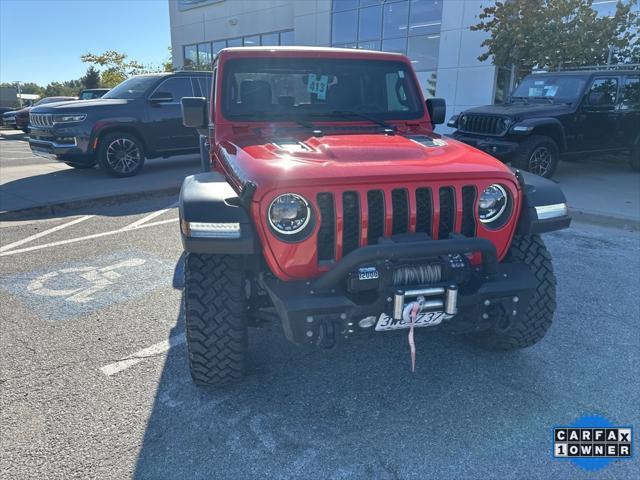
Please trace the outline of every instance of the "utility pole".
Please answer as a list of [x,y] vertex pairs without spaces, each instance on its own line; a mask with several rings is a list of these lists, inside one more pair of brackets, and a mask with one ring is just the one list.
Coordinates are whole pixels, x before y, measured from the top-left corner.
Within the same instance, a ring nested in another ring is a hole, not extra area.
[[17,81],[14,83],[16,84],[18,99],[20,108],[21,107],[23,106],[22,102],[21,93],[20,83],[21,82]]

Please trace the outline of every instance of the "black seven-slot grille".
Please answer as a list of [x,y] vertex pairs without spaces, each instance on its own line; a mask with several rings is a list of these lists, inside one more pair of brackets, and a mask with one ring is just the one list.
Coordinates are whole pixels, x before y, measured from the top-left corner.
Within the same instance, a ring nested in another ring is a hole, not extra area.
[[[434,238],[445,239],[455,232],[468,237],[474,237],[476,233],[476,222],[475,207],[477,192],[475,186],[463,186],[461,194],[461,211],[456,209],[456,190],[448,186],[439,188],[436,192],[439,208],[438,212],[434,211],[434,193],[431,188],[422,187],[413,189],[399,188],[388,190],[376,189],[367,191],[365,196],[356,191],[343,191],[338,204],[333,193],[325,192],[317,194],[317,203],[321,219],[317,236],[318,261],[323,263],[335,261],[362,245],[372,245],[377,243],[382,236],[413,232],[425,233]],[[387,216],[385,196],[390,195],[391,211]],[[411,203],[415,206],[415,219],[411,219]],[[337,235],[339,221],[342,222],[341,235]],[[363,237],[362,229],[365,223],[368,229]],[[460,220],[456,231],[456,220]],[[457,213],[461,213],[461,218],[457,218]],[[336,211],[341,207],[341,212]]]
[[505,118],[497,116],[490,116],[471,114],[464,114],[459,121],[459,129],[465,132],[492,135],[501,135],[505,132],[505,128],[507,125]]

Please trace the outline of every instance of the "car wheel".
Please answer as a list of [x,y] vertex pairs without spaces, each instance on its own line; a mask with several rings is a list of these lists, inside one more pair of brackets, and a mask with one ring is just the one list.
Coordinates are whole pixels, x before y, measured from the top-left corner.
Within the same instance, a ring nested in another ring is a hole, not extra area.
[[522,141],[514,157],[513,164],[517,167],[543,177],[547,178],[551,178],[556,169],[559,159],[559,149],[555,141],[549,137],[538,135],[534,135]]
[[188,253],[185,262],[185,277],[184,304],[186,332],[190,371],[194,382],[199,385],[218,385],[241,380],[244,376],[247,352],[248,332],[246,317],[246,297],[245,280],[240,257],[225,255],[211,255]]
[[466,335],[473,343],[487,350],[511,350],[525,348],[535,344],[542,339],[551,325],[556,307],[556,280],[553,268],[551,256],[539,235],[530,236],[515,236],[505,260],[524,264],[535,277],[536,287],[527,306],[520,306],[528,310],[516,320],[509,321],[507,312],[502,320],[506,320],[502,326],[499,320],[497,325],[489,330]]
[[130,134],[122,132],[115,132],[106,135],[101,140],[98,149],[98,162],[100,166],[111,175],[117,177],[128,177],[136,175],[143,168],[145,160],[143,146],[138,138]]

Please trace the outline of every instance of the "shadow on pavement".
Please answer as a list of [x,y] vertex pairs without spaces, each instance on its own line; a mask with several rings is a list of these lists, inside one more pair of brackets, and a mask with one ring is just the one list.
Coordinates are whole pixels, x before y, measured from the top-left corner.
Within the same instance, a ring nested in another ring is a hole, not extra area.
[[[286,342],[278,324],[250,331],[248,377],[241,383],[221,388],[202,389],[193,385],[189,374],[185,344],[171,350],[166,358],[136,465],[134,479],[181,478],[187,479],[238,478],[465,478],[514,476],[514,464],[496,462],[497,452],[512,452],[514,440],[520,456],[532,456],[535,462],[550,458],[546,416],[558,420],[558,397],[548,378],[554,374],[529,351],[503,354],[480,351],[455,338],[434,332],[419,331],[417,338],[417,373],[411,374],[406,334],[372,336],[326,351],[299,347]],[[183,288],[181,262],[177,264],[173,287]],[[183,309],[170,336],[184,333]],[[533,428],[535,439],[523,438],[522,428]]]

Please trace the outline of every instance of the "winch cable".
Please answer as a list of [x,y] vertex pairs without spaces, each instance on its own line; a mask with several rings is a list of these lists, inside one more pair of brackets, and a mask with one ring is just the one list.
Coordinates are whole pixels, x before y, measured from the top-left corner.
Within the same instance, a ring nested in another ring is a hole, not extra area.
[[414,338],[414,327],[417,316],[421,306],[419,302],[415,301],[411,303],[411,308],[409,314],[410,322],[409,326],[408,341],[410,349],[411,363],[411,370],[413,374],[415,372],[416,350]]

